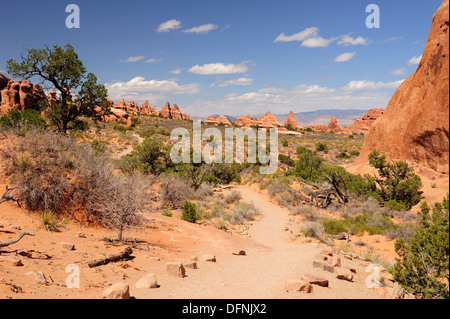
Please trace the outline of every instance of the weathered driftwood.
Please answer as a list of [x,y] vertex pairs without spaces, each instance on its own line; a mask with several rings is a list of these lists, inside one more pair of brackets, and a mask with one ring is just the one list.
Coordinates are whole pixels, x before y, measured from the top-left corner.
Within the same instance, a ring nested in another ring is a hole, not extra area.
[[21,232],[16,239],[6,242],[4,242],[0,240],[0,248],[3,247],[5,247],[16,243],[21,240],[24,236],[35,236],[27,232]]
[[133,251],[131,247],[126,247],[121,253],[108,256],[102,259],[98,260],[88,263],[88,266],[91,268],[103,265],[105,265],[111,262],[115,262],[120,260],[124,260],[131,259],[131,255]]
[[12,194],[10,193],[18,187],[9,188],[7,185],[4,193],[0,199],[0,204],[7,201],[14,201],[20,206],[19,198],[17,198],[13,197],[17,194]]

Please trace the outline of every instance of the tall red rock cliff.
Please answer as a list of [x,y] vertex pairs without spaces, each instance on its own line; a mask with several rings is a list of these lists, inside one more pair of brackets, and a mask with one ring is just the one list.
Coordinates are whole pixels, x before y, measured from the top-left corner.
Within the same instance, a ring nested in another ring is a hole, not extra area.
[[368,155],[374,148],[386,155],[388,159],[405,161],[416,167],[416,172],[428,175],[433,174],[449,175],[449,0],[445,0],[433,16],[431,27],[421,61],[416,71],[402,83],[393,96],[381,117],[371,125],[370,129],[364,141],[360,157],[347,169],[352,172],[359,173],[367,170]]

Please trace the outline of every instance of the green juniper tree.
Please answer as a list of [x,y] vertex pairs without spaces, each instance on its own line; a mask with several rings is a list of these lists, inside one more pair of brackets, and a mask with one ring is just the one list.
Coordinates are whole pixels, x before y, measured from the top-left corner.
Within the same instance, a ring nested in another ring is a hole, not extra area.
[[107,91],[104,85],[98,84],[96,76],[92,73],[87,73],[86,69],[71,45],[67,44],[64,48],[56,45],[51,48],[46,46],[44,49],[28,49],[21,56],[21,61],[18,62],[13,59],[7,60],[7,69],[8,73],[16,77],[26,80],[36,77],[49,84],[58,92],[56,104],[52,108],[48,108],[47,115],[51,122],[58,127],[58,131],[65,134],[69,123],[74,121],[81,116],[85,116],[97,120],[101,120],[102,116],[107,115],[110,111],[107,99]]
[[447,194],[442,203],[436,203],[433,208],[431,216],[429,205],[425,202],[422,203],[420,214],[422,218],[418,230],[407,244],[402,239],[398,239],[395,244],[395,249],[400,258],[396,263],[391,271],[395,281],[408,291],[417,295],[422,298],[431,299],[449,299],[449,195]]

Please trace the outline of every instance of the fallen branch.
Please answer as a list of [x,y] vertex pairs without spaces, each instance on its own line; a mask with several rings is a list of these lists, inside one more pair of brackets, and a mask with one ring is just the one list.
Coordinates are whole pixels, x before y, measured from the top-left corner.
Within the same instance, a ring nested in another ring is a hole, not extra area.
[[126,247],[121,253],[113,255],[107,256],[106,258],[88,263],[88,266],[91,268],[103,265],[105,265],[111,262],[115,262],[121,260],[127,260],[133,258],[131,255],[133,251],[131,247]]
[[7,185],[4,193],[0,199],[0,204],[7,201],[14,201],[18,204],[19,208],[21,206],[19,202],[19,198],[15,198],[13,197],[17,194],[12,194],[10,193],[18,187],[9,188]]
[[35,236],[27,232],[22,232],[16,239],[6,242],[4,242],[0,240],[0,247],[5,247],[16,243],[21,240],[24,236]]

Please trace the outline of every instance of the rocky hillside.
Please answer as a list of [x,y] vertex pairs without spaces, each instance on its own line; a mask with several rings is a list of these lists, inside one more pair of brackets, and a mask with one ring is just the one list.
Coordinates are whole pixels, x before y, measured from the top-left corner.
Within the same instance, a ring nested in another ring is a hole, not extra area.
[[357,160],[349,169],[355,172],[363,172],[367,166],[368,155],[373,149],[377,149],[386,155],[389,159],[406,161],[417,167],[416,171],[430,174],[434,173],[448,175],[449,171],[449,36],[449,1],[445,0],[433,16],[431,28],[421,62],[415,72],[402,83],[393,96],[385,110],[383,116],[372,125],[365,139],[360,156]]

